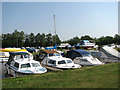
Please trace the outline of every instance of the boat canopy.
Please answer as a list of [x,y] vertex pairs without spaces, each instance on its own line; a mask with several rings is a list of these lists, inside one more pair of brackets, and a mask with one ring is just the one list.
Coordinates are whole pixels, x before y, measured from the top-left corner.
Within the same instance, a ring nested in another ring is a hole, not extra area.
[[90,53],[84,50],[78,49],[74,50],[67,51],[66,57],[69,58],[73,59],[72,60],[76,58],[77,57],[83,57],[91,55],[90,54]]
[[54,53],[60,53],[54,50],[43,50],[42,52],[49,54]]
[[90,54],[90,53],[84,50],[78,49],[74,50],[72,50],[81,54]]
[[13,55],[29,55],[29,53],[25,52],[11,52],[8,54]]

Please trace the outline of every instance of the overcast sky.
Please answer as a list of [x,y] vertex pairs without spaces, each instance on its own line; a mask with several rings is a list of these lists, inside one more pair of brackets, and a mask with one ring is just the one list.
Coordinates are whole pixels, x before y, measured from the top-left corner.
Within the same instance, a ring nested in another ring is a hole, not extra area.
[[55,13],[56,19],[56,30],[61,40],[67,40],[72,38],[76,36],[80,37],[84,35],[89,35],[92,37],[111,36],[113,36],[118,33],[118,3],[116,2],[2,2],[2,33],[11,33],[16,29],[19,31],[23,31],[28,34],[33,33],[36,35],[38,33],[43,33],[47,34],[51,31],[52,34],[54,34],[54,20],[53,16]]

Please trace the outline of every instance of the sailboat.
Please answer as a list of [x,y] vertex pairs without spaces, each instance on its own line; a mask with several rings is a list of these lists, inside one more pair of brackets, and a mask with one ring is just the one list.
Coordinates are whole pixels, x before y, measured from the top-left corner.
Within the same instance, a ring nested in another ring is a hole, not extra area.
[[55,46],[53,47],[47,47],[44,49],[51,49],[49,50],[53,49],[57,49],[56,38],[56,29],[55,18],[55,14],[54,17],[54,24],[55,36]]

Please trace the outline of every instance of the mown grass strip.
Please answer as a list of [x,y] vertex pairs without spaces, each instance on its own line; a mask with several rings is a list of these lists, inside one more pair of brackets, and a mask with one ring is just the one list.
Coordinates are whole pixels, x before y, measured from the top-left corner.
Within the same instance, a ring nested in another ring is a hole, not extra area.
[[4,88],[118,88],[118,63],[109,63],[111,64],[107,64],[98,66],[85,67],[78,69],[67,70],[63,71],[51,72],[43,74],[37,75],[32,75],[21,77],[13,78],[9,78],[3,79],[2,86]]

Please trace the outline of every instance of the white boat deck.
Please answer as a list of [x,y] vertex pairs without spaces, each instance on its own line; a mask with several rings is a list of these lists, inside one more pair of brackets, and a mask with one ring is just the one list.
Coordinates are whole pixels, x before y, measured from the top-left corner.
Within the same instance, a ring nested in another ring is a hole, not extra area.
[[120,53],[112,47],[106,46],[104,46],[103,49],[110,54],[116,57],[120,58]]

